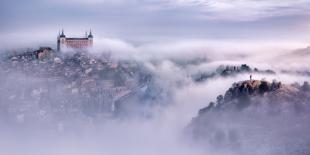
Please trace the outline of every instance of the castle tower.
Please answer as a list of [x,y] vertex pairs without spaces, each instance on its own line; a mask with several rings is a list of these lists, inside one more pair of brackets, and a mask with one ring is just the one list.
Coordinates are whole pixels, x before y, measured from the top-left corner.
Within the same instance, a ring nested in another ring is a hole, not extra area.
[[59,51],[66,46],[66,35],[65,37],[64,32],[63,29],[61,34],[59,34],[57,42],[57,50]]
[[90,32],[88,36],[89,44],[91,47],[93,44],[93,37],[91,29],[90,28]]

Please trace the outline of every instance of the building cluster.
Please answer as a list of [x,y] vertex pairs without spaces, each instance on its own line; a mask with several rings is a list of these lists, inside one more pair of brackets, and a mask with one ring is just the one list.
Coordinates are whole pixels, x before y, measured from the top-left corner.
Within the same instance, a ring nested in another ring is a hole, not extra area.
[[[95,109],[91,109],[95,113],[107,112],[112,114],[115,109],[114,103],[119,99],[134,93],[137,89],[146,82],[146,78],[140,78],[144,76],[138,70],[137,65],[132,64],[132,62],[117,62],[111,59],[110,54],[105,54],[99,58],[81,50],[72,55],[67,55],[47,47],[43,47],[38,50],[30,50],[9,56],[6,63],[1,64],[3,71],[7,73],[19,71],[30,76],[39,79],[43,82],[36,85],[32,85],[33,89],[23,91],[30,92],[29,96],[34,95],[38,98],[38,102],[50,103],[55,102],[59,103],[63,107],[56,107],[58,110],[69,106],[71,111],[72,110],[86,105]],[[64,45],[74,48],[82,49],[92,45],[92,35],[90,31],[88,37],[88,42],[83,45],[85,43],[80,41],[87,39],[66,38],[63,33],[58,36],[60,51]],[[61,101],[54,100],[56,94],[56,98],[61,98]],[[82,44],[77,46],[75,46],[76,44]],[[61,43],[65,40],[65,43]]]
[[[32,85],[31,89],[23,90],[23,94],[27,94],[28,98],[35,98],[36,102],[52,105],[60,104],[64,107],[55,107],[57,112],[60,109],[68,107],[69,109],[78,111],[79,107],[87,105],[90,107],[94,107],[93,113],[108,113],[112,114],[115,109],[114,105],[117,100],[133,93],[139,87],[143,84],[143,81],[139,81],[139,75],[136,68],[128,63],[116,62],[106,56],[103,58],[99,58],[95,57],[90,54],[82,52],[67,56],[48,48],[40,48],[40,50],[28,51],[8,57],[8,61],[2,62],[1,67],[6,74],[10,76],[10,72],[14,73],[18,71],[42,82]],[[23,100],[20,98],[16,98],[13,100]],[[61,97],[61,102],[56,99]]]

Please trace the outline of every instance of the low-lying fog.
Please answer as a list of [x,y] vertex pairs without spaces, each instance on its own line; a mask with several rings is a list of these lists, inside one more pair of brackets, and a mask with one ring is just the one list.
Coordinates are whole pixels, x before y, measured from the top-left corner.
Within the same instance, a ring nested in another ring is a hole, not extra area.
[[[273,70],[277,73],[272,75],[251,73],[254,79],[266,79],[270,81],[274,79],[286,84],[290,84],[295,82],[302,83],[310,80],[310,76],[302,73],[310,70],[307,66],[310,54],[299,56],[294,50],[306,48],[306,44],[300,43],[287,44],[283,42],[278,44],[260,42],[256,43],[246,43],[242,44],[238,41],[226,43],[207,41],[200,41],[180,42],[169,44],[150,44],[137,47],[118,40],[108,39],[103,39],[97,43],[101,46],[93,48],[90,53],[96,55],[102,51],[107,51],[111,52],[113,59],[120,60],[128,59],[140,62],[152,73],[157,85],[168,92],[170,97],[167,101],[158,100],[169,103],[161,106],[156,106],[149,110],[153,115],[148,118],[130,118],[93,119],[85,116],[77,116],[70,120],[61,121],[51,118],[47,122],[37,119],[26,120],[21,116],[16,116],[1,114],[0,125],[0,153],[7,155],[80,155],[84,154],[99,155],[159,155],[194,155],[217,154],[239,154],[233,150],[219,153],[222,148],[207,149],[210,147],[199,145],[184,131],[189,124],[192,118],[197,116],[199,109],[205,107],[219,95],[224,93],[235,82],[250,79],[250,72],[226,77],[214,77],[199,83],[193,81],[190,76],[195,73],[202,72],[214,72],[219,65],[236,65],[247,64],[253,68]],[[36,101],[25,98],[21,100],[12,100],[8,103],[3,103],[7,99],[14,96],[7,96],[8,92],[16,92],[17,96],[20,95],[20,89],[27,89],[27,87],[46,85],[39,78],[24,74],[16,71],[7,75],[1,70],[0,75],[0,99],[2,108],[9,104],[23,107],[22,101],[29,101],[36,105]],[[266,149],[261,151],[254,150],[254,154],[272,154],[276,148],[271,147],[258,147],[257,149]],[[297,132],[288,132],[289,136],[304,134],[310,134],[310,129]],[[278,143],[281,138],[276,136],[268,140],[268,144]],[[280,130],[286,125],[273,125],[274,130]],[[262,136],[253,144],[266,143]],[[198,63],[191,63],[191,60],[204,59]],[[246,144],[243,148],[245,154],[249,154]],[[264,135],[260,129],[254,135]],[[248,139],[250,143],[255,140],[255,136]],[[288,126],[296,120],[286,122]],[[56,92],[54,98],[59,97]],[[37,108],[34,112],[41,112]],[[229,118],[224,122],[230,122]],[[289,141],[295,139],[283,139]],[[255,149],[254,145],[249,149]],[[58,91],[56,86],[54,91]],[[239,121],[233,119],[231,121]],[[298,152],[295,154],[303,154]]]

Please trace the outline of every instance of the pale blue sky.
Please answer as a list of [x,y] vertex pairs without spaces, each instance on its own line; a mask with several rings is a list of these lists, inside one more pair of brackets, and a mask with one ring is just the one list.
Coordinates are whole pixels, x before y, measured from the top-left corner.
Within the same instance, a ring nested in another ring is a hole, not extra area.
[[[286,39],[295,39],[299,40],[310,41],[310,24],[309,20],[310,14],[310,0],[69,0],[65,1],[61,0],[3,0],[0,6],[1,11],[0,13],[1,41],[6,40],[7,45],[11,39],[19,38],[21,41],[28,37],[37,38],[44,42],[52,42],[60,29],[64,27],[66,34],[78,36],[84,34],[89,28],[93,29],[95,37],[99,37],[118,38],[129,42],[136,43],[163,40],[210,39]],[[39,41],[32,40],[34,43]]]

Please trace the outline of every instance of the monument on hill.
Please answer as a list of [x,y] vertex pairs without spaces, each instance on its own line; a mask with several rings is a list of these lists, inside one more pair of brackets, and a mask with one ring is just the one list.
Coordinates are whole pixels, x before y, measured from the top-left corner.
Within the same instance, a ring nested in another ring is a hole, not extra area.
[[65,48],[82,49],[88,48],[93,46],[93,36],[91,30],[90,31],[88,35],[86,31],[86,33],[85,37],[77,38],[70,38],[66,37],[63,30],[62,31],[60,35],[60,32],[57,38],[57,50],[60,51],[64,49]]

